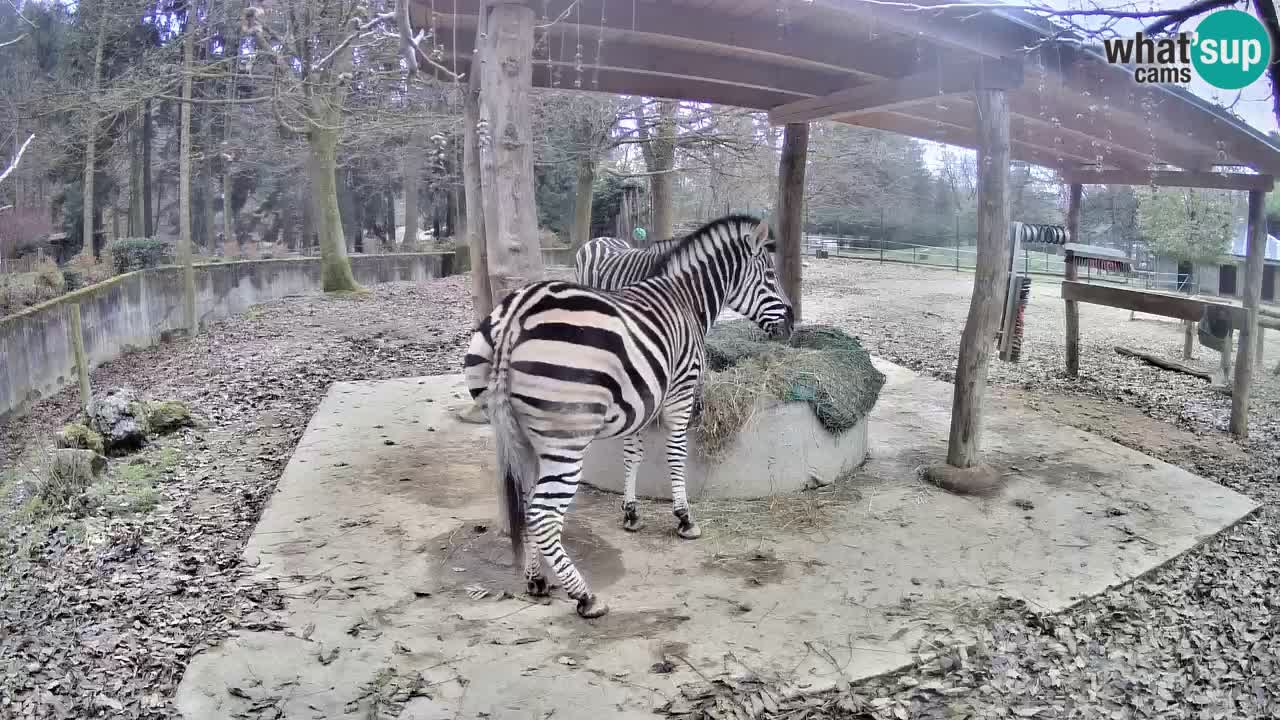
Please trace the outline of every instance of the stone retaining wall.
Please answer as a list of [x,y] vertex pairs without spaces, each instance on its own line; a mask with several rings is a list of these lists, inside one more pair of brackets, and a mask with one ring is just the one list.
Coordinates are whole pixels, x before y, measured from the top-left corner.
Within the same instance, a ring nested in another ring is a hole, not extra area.
[[[124,274],[68,294],[0,320],[0,420],[4,420],[39,399],[75,381],[74,358],[68,336],[68,306],[80,304],[85,349],[91,368],[114,359],[130,349],[155,345],[165,333],[183,328],[181,268],[169,266]],[[256,304],[289,296],[320,293],[320,265],[318,257],[201,264],[196,266],[197,310],[201,324],[238,314]],[[351,264],[358,283],[368,285],[396,281],[423,281],[455,273],[455,253],[407,253],[351,256]]]

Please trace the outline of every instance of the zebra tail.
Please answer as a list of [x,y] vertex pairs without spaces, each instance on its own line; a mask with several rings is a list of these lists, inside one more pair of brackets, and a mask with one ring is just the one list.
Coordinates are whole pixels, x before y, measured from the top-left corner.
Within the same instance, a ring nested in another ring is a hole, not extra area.
[[526,516],[526,503],[529,490],[536,481],[537,459],[534,449],[515,415],[510,399],[509,358],[520,330],[518,324],[506,328],[502,341],[503,347],[497,349],[488,395],[490,421],[494,434],[497,453],[497,482],[502,505],[500,516],[511,539],[515,567],[523,568]]

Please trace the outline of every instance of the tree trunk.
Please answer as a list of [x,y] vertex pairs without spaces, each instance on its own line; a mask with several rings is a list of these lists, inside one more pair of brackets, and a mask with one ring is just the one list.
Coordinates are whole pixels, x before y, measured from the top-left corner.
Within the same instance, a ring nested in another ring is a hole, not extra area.
[[208,132],[206,136],[204,179],[203,216],[203,234],[205,252],[209,255],[213,254],[217,236],[217,223],[215,202],[218,192],[217,188],[220,184],[214,171],[212,133]]
[[433,238],[438,242],[443,236],[442,228],[443,220],[443,209],[441,203],[440,191],[438,190],[432,192],[431,214],[432,212],[432,230]]
[[152,153],[153,131],[151,105],[151,100],[146,100],[143,104],[142,143],[142,168],[143,226],[142,231],[144,236],[150,238],[154,236],[155,232],[156,219],[153,212],[152,194],[153,190],[152,179]]
[[191,202],[191,154],[192,82],[195,27],[193,19],[188,19],[183,45],[184,51],[182,93],[183,101],[180,108],[180,126],[181,133],[179,167],[179,226],[178,259],[183,268],[184,296],[184,324],[190,336],[194,336],[198,330],[195,302],[195,286],[193,262]]
[[[570,234],[570,240],[571,246],[575,251],[583,246],[590,239],[592,215],[593,193],[595,174],[595,166],[591,157],[584,152],[578,159],[577,167],[576,190],[573,223]],[[622,238],[630,243],[632,238]]]
[[1010,120],[1007,93],[998,89],[981,89],[977,91],[978,181],[977,256],[974,287],[965,328],[961,338],[955,381],[947,463],[957,468],[970,468],[980,463],[982,413],[988,365],[1007,284],[1007,266],[1009,254],[1009,200]]
[[397,221],[395,203],[395,196],[394,189],[389,186],[384,193],[385,209],[385,214],[384,218],[386,230],[386,234],[384,240],[383,252],[394,252],[396,248],[395,238]]
[[[146,223],[143,218],[145,205],[143,188],[144,184],[143,172],[142,141],[143,130],[140,122],[130,129],[129,136],[129,154],[130,162],[129,185],[129,203],[127,227],[127,233],[131,238],[144,237]],[[137,111],[134,116],[140,120],[141,112]]]
[[[403,164],[404,210],[404,231],[402,244],[405,249],[416,248],[416,243],[419,224],[419,196],[422,173],[422,144],[416,140],[419,133],[414,133],[410,143],[410,152],[406,153]],[[394,224],[391,231],[393,239],[395,230]]]
[[314,188],[304,190],[300,188],[299,206],[301,211],[301,220],[302,236],[298,247],[305,254],[318,245],[317,241],[313,239],[316,235],[315,226],[315,217],[313,196]]
[[[473,309],[473,321],[478,324],[494,309],[489,274],[487,238],[482,188],[478,125],[480,117],[479,102],[480,74],[472,72],[468,81],[468,88],[464,97],[464,135],[463,162],[464,196],[471,278]],[[479,22],[477,28],[476,44],[478,48],[485,22]]]
[[222,219],[223,241],[225,245],[239,249],[239,242],[236,232],[236,224],[232,206],[232,196],[233,188],[231,163],[228,155],[223,152],[222,194],[223,202],[223,215]]
[[525,5],[499,4],[491,9],[481,47],[482,71],[479,114],[487,126],[487,134],[479,145],[480,163],[490,280],[491,301],[496,304],[515,288],[543,277],[544,271],[539,242],[534,190],[532,133],[530,106],[534,9]]
[[651,152],[645,153],[650,174],[650,200],[653,217],[653,227],[648,230],[653,242],[673,237],[673,200],[672,193],[676,138],[676,116],[679,102],[671,101],[659,101],[655,136],[648,144]]
[[90,100],[86,111],[87,115],[85,132],[86,146],[82,190],[82,242],[81,255],[87,258],[97,257],[94,251],[95,184],[97,140],[99,120],[97,104],[104,50],[105,28],[107,23],[105,17],[99,17],[92,70]]
[[790,123],[785,126],[778,172],[777,213],[774,230],[779,234],[779,274],[784,292],[791,301],[796,325],[801,321],[802,257],[803,220],[802,215],[809,129],[808,123]]
[[459,234],[459,206],[458,189],[452,186],[448,191],[446,200],[447,204],[446,217],[447,235],[455,240],[455,245]]
[[308,135],[309,143],[309,173],[311,177],[313,212],[319,235],[319,246],[322,270],[322,288],[324,292],[353,291],[360,289],[355,280],[347,253],[342,220],[338,204],[336,163],[337,131],[313,127]]

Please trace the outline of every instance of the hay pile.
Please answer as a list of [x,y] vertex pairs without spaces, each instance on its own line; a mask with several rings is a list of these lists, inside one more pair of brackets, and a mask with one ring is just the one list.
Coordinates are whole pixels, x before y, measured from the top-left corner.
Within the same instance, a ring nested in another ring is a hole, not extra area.
[[717,325],[706,337],[708,371],[704,375],[701,401],[694,423],[706,452],[713,457],[726,449],[754,412],[761,397],[808,403],[822,426],[837,436],[853,427],[871,411],[887,378],[872,365],[869,355],[856,338],[833,326],[811,325],[796,327],[788,343],[771,342],[752,321],[738,320]]

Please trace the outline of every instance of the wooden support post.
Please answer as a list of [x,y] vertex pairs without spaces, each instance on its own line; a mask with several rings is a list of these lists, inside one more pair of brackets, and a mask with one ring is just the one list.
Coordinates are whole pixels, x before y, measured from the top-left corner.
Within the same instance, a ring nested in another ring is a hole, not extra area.
[[972,468],[980,463],[982,412],[988,365],[1008,281],[1008,260],[1010,251],[1009,212],[1010,119],[1007,93],[1002,89],[983,89],[977,90],[978,176],[977,254],[974,286],[965,328],[961,338],[955,381],[947,463],[957,468]]
[[[1183,320],[1184,334],[1184,341],[1182,355],[1182,359],[1187,360],[1192,359],[1193,354],[1195,331],[1196,323],[1190,320]],[[1131,310],[1131,316],[1134,311]]]
[[1246,318],[1239,328],[1239,346],[1236,362],[1230,422],[1230,432],[1240,439],[1248,439],[1248,412],[1254,360],[1257,350],[1258,334],[1263,331],[1258,324],[1263,270],[1267,240],[1265,213],[1265,190],[1251,190],[1248,199],[1248,230],[1245,279],[1242,299]]
[[1264,367],[1264,344],[1266,332],[1266,329],[1260,325],[1258,329],[1256,353],[1255,365],[1258,370]]
[[91,390],[89,378],[89,368],[83,338],[81,311],[80,305],[76,303],[68,306],[68,339],[72,349],[77,372],[81,412],[86,412],[91,401]]
[[[1066,375],[1073,378],[1078,377],[1079,371],[1079,306],[1074,300],[1065,300],[1065,326],[1066,330],[1065,347],[1065,355]],[[1069,185],[1069,201],[1066,220],[1066,226],[1069,242],[1075,243],[1079,242],[1079,225],[1082,203],[1083,186],[1077,182]],[[1065,266],[1064,271],[1066,280],[1073,281],[1078,279],[1077,268],[1072,251],[1064,251]]]
[[785,125],[779,168],[777,199],[777,218],[779,274],[784,292],[792,303],[795,324],[800,324],[802,316],[801,298],[802,282],[802,214],[809,129],[808,123],[790,123]]
[[485,127],[478,137],[487,257],[489,268],[491,296],[495,306],[512,290],[526,283],[542,279],[544,270],[539,242],[534,190],[532,129],[530,103],[532,80],[532,53],[535,10],[526,4],[495,3],[489,13],[480,47],[480,82],[479,123]]

